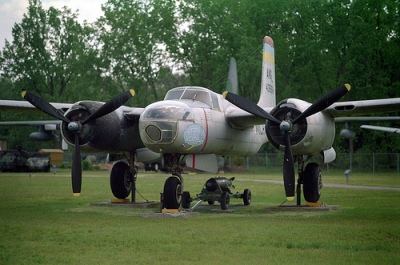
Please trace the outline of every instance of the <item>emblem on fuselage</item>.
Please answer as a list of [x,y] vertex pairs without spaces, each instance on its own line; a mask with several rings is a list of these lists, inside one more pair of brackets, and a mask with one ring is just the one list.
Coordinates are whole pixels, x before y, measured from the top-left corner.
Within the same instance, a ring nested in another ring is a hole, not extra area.
[[206,134],[205,129],[201,126],[197,124],[192,124],[185,129],[183,133],[184,141],[185,145],[189,147],[199,146],[203,144],[205,140],[206,136]]

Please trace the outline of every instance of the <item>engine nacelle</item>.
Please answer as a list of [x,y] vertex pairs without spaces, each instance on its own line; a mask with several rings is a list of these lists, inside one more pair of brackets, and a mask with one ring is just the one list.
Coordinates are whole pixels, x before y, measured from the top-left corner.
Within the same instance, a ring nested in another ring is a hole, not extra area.
[[53,139],[54,137],[54,136],[51,130],[55,130],[57,126],[52,124],[47,124],[45,125],[40,125],[39,127],[39,131],[37,132],[32,132],[29,136],[30,139],[40,141],[48,141]]
[[[128,120],[124,115],[121,109],[118,109],[102,117],[96,119],[84,125],[80,134],[79,135],[79,143],[82,149],[88,151],[132,151],[144,147],[139,135],[138,122],[136,121]],[[74,104],[72,108],[67,111],[64,115],[71,121],[76,121],[81,122],[103,105],[103,103],[90,101],[84,101]],[[69,144],[73,145],[75,134],[68,129],[68,123],[62,122],[61,131],[63,137]]]
[[32,132],[29,136],[29,137],[31,140],[44,141],[48,141],[53,139],[54,137],[54,135],[50,132],[42,132],[38,131],[40,132]]
[[[303,154],[304,155],[312,155],[331,148],[335,137],[335,126],[334,119],[330,116],[322,112],[317,113],[297,122],[293,126],[290,139],[291,141],[293,155]],[[311,104],[302,100],[296,99],[290,99],[280,102],[270,113],[279,120],[283,120],[286,118],[292,120],[298,116],[310,106]],[[267,122],[266,129],[268,138],[273,145],[279,150],[284,151],[285,141],[285,134],[281,130],[278,123],[271,122]]]

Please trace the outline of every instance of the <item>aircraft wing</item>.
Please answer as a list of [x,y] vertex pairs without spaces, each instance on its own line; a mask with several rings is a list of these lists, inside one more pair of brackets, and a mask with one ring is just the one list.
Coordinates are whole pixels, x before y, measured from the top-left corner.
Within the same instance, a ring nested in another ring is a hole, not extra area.
[[400,117],[398,116],[361,116],[357,117],[339,117],[335,118],[335,123],[358,122],[379,122],[396,121],[400,121]]
[[[21,112],[32,112],[43,113],[27,101],[5,100],[0,100],[0,110],[16,111]],[[128,119],[138,118],[142,112],[143,112],[144,108],[135,108],[124,106],[120,107]],[[49,103],[55,108],[64,112],[71,108],[74,105],[71,103]],[[42,125],[46,123],[42,123],[40,124],[23,124],[26,125]],[[15,125],[23,125],[21,124],[12,124]],[[49,122],[51,121],[46,121]]]
[[[26,101],[5,100],[0,100],[0,110],[22,111],[26,111],[30,112],[34,111],[35,112],[42,112],[39,110],[30,103]],[[60,110],[65,111],[70,108],[71,108],[73,104],[67,103],[49,103],[52,105],[57,109]]]
[[334,103],[323,111],[327,113],[333,117],[337,117],[356,116],[383,113],[396,112],[400,112],[400,98],[392,98],[388,99],[364,100],[357,101],[339,102]]
[[36,121],[8,121],[0,122],[0,126],[8,126],[6,125],[13,126],[39,126],[44,125],[46,129],[46,125],[50,125],[48,126],[55,125],[58,129],[62,121],[56,120],[41,120],[43,121],[38,120]]
[[377,126],[365,125],[361,125],[360,127],[365,129],[376,130],[385,132],[389,132],[396,133],[400,134],[400,129],[398,128],[387,127]]

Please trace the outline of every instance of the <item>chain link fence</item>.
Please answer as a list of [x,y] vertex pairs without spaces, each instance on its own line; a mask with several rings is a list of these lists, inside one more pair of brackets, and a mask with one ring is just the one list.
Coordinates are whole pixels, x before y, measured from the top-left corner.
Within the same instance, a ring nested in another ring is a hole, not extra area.
[[[337,153],[336,159],[330,163],[322,166],[323,169],[330,170],[342,170],[344,171],[348,169],[358,172],[362,172],[377,173],[388,172],[400,174],[400,153],[354,153],[352,159],[349,153]],[[226,158],[225,163],[226,166],[238,166],[246,168],[248,171],[256,173],[267,173],[282,172],[282,168],[284,156],[282,152],[277,153],[258,153],[257,155],[249,157],[242,157]],[[322,159],[317,156],[312,158],[307,162],[316,162],[322,165]]]

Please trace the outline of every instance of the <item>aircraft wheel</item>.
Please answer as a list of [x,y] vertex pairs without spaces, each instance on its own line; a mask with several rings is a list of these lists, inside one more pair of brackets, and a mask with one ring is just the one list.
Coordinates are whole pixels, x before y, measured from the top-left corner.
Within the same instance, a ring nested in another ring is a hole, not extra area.
[[223,210],[227,210],[229,206],[230,200],[230,198],[229,193],[225,192],[223,192],[221,196],[221,200],[220,205],[221,203],[221,209]]
[[304,172],[303,189],[304,197],[307,202],[317,202],[319,199],[321,194],[322,184],[322,176],[320,168],[318,164],[316,163],[309,163],[306,167]]
[[173,176],[170,176],[166,181],[164,187],[164,207],[168,209],[178,209],[181,202],[182,192],[182,187],[181,182],[177,177]]
[[243,195],[243,199],[244,205],[250,205],[251,201],[251,191],[249,189],[245,189]]
[[112,192],[115,197],[120,199],[124,199],[129,196],[130,193],[132,188],[133,178],[132,174],[131,174],[129,165],[126,163],[121,161],[116,163],[113,167],[111,171],[110,178],[110,184]]
[[186,191],[185,190],[182,194],[182,208],[187,209],[191,208],[190,207],[191,201],[192,201],[190,196],[190,192]]

